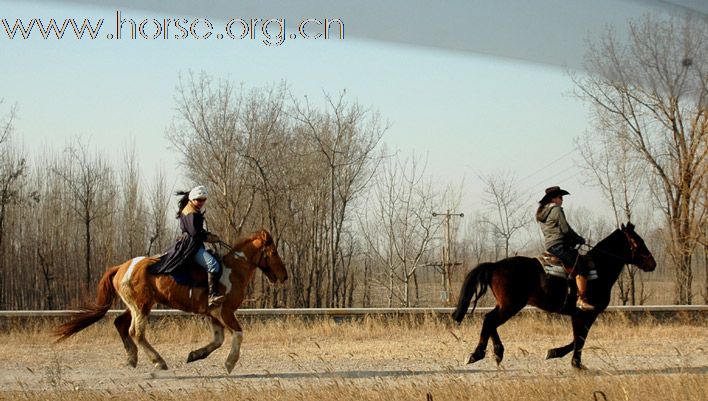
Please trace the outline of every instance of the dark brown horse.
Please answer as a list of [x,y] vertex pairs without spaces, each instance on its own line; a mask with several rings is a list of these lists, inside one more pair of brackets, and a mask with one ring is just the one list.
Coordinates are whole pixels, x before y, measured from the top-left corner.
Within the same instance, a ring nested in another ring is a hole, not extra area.
[[[268,231],[262,230],[236,243],[223,258],[223,274],[221,278],[221,292],[226,295],[223,304],[216,308],[207,309],[207,292],[205,288],[193,288],[179,284],[169,275],[152,275],[147,267],[158,259],[140,257],[132,259],[118,266],[109,268],[99,282],[96,304],[84,307],[73,319],[57,328],[55,334],[59,340],[64,340],[101,319],[119,296],[129,308],[115,319],[114,323],[121,337],[128,356],[128,363],[133,367],[137,366],[138,354],[136,342],[141,346],[152,362],[158,369],[168,369],[165,361],[146,339],[147,318],[154,305],[159,303],[188,312],[210,316],[214,339],[206,346],[190,352],[187,363],[205,358],[222,345],[224,338],[224,326],[232,332],[232,348],[225,363],[226,370],[230,373],[238,360],[243,336],[242,329],[234,314],[245,298],[246,288],[256,269],[260,269],[272,283],[287,281],[287,272],[277,252],[273,239]],[[199,269],[200,274],[205,275],[203,269]]]
[[585,368],[581,362],[581,353],[589,331],[599,313],[605,310],[610,301],[611,289],[618,278],[625,264],[632,264],[647,272],[655,270],[656,262],[642,239],[634,230],[634,226],[629,223],[615,231],[596,245],[588,254],[594,262],[598,277],[588,283],[587,296],[590,303],[597,308],[592,311],[580,311],[575,306],[575,288],[568,294],[568,282],[561,278],[549,278],[544,271],[538,259],[520,256],[507,258],[494,263],[483,263],[477,266],[468,273],[464,281],[456,309],[453,313],[453,319],[460,323],[464,317],[474,296],[473,311],[478,301],[490,286],[497,302],[495,308],[485,315],[478,345],[466,363],[472,363],[484,358],[489,338],[491,337],[497,364],[502,363],[504,348],[496,329],[528,304],[550,312],[571,315],[573,332],[573,341],[566,345],[548,350],[547,359],[563,357],[573,350],[572,366],[579,369]]

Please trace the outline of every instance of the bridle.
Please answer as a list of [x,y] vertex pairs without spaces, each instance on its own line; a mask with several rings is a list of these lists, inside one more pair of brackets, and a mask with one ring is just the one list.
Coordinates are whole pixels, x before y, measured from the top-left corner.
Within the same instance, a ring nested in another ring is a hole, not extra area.
[[620,229],[628,243],[630,251],[630,255],[629,258],[625,258],[623,255],[619,255],[613,252],[609,252],[595,247],[588,244],[583,244],[596,251],[616,258],[623,262],[623,264],[634,264],[638,256],[644,259],[649,257],[651,255],[646,255],[639,252],[639,244],[633,236],[629,232],[624,229]]
[[630,258],[629,260],[630,262],[635,260],[637,255],[639,246],[636,240],[625,230],[620,230],[624,233],[629,245],[630,251]]
[[[263,247],[261,247],[258,262],[254,265],[264,271],[269,268],[268,261],[269,257],[265,249],[269,247],[274,243],[270,240],[265,242]],[[234,248],[220,239],[219,244],[225,247],[230,251],[235,252]],[[265,265],[262,263],[265,262]]]
[[270,265],[268,264],[269,254],[268,250],[274,245],[273,241],[269,237],[264,243],[260,250],[259,260],[256,266],[264,272],[270,269]]

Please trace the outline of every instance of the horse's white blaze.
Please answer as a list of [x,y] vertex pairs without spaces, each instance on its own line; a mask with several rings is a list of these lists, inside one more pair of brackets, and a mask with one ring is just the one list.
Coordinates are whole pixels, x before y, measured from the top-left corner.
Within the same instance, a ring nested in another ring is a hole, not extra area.
[[137,263],[146,258],[142,255],[141,257],[137,257],[132,259],[131,263],[123,278],[121,282],[121,285],[128,285],[135,267]]

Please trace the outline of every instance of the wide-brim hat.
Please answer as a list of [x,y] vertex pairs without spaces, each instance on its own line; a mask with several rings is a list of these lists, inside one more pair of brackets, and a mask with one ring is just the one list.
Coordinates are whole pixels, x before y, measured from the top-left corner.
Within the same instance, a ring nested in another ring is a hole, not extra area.
[[571,194],[567,191],[562,189],[558,186],[553,186],[545,189],[545,194],[541,200],[540,199],[539,203],[547,203],[549,200],[554,198],[558,196],[568,195]]

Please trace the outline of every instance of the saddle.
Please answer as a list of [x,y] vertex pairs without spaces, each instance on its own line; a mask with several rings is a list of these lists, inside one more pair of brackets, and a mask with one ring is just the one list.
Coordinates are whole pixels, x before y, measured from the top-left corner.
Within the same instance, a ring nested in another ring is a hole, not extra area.
[[[177,284],[184,285],[189,287],[206,288],[208,287],[208,283],[207,274],[204,268],[192,260],[183,263],[180,267],[169,273],[170,276],[174,279]],[[205,250],[218,259],[223,268],[222,255],[211,249]],[[161,254],[155,255],[152,257],[158,259],[164,256],[166,254]]]
[[[207,274],[204,268],[193,261],[190,261],[170,274],[178,284],[193,287],[208,288],[208,283]],[[206,251],[212,254],[219,262],[222,267],[222,275],[225,267],[223,260],[224,255],[211,249],[207,249]],[[245,255],[241,252],[235,252],[234,257],[241,259],[246,259]]]
[[195,262],[191,262],[184,265],[170,274],[175,281],[179,284],[191,287],[207,288],[208,284],[207,278],[207,274],[204,268],[200,266]]
[[[565,266],[558,257],[549,252],[545,251],[541,255],[537,257],[543,268],[546,274],[546,275],[565,279],[574,278],[577,274],[577,272],[573,271],[573,266]],[[579,255],[583,259],[588,267],[588,275],[587,280],[592,280],[597,279],[597,273],[592,258],[586,255]]]

